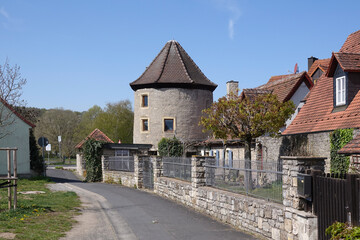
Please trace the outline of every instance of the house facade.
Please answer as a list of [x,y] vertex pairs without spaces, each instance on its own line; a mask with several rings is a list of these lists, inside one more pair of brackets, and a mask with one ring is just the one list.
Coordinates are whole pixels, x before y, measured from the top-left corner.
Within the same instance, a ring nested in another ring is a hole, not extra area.
[[[1,128],[2,134],[4,134],[0,140],[0,148],[17,148],[17,171],[18,175],[23,176],[31,176],[30,161],[30,142],[29,144],[30,129],[36,126],[27,120],[4,100],[0,99],[1,118],[3,122],[3,126]],[[7,174],[7,158],[6,151],[0,151],[0,175],[4,175]]]
[[206,77],[182,47],[177,41],[172,40],[167,42],[161,51],[141,76],[129,85],[134,91],[134,125],[133,144],[152,144],[152,150],[156,150],[158,142],[164,137],[168,138],[175,137],[184,142],[201,141],[206,139],[208,135],[202,132],[202,128],[198,124],[202,115],[202,110],[207,108],[212,104],[213,98],[213,92],[217,86]]

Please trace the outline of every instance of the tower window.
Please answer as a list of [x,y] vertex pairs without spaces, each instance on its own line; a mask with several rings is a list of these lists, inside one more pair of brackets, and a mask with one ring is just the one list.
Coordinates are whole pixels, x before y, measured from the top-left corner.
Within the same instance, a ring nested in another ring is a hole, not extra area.
[[148,119],[142,119],[142,131],[148,131],[149,129],[148,123]]
[[141,106],[144,107],[148,107],[148,95],[146,94],[142,95],[141,96]]
[[167,118],[165,119],[164,120],[164,131],[166,132],[170,132],[174,131],[174,119]]

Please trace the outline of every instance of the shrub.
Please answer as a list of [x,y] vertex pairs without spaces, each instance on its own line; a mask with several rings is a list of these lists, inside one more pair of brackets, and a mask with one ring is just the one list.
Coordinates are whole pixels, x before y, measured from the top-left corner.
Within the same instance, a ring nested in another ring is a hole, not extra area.
[[353,137],[353,129],[338,129],[333,131],[330,135],[330,145],[331,153],[330,151],[331,163],[331,172],[334,173],[347,173],[349,168],[350,158],[341,154],[338,154],[337,151],[339,150],[349,142]]
[[326,229],[326,234],[331,236],[331,240],[338,240],[342,239],[351,240],[360,239],[360,228],[359,226],[355,227],[350,226],[348,223],[344,223],[336,222],[330,226]]
[[183,145],[180,140],[179,140],[175,137],[173,138],[163,138],[159,141],[158,146],[158,151],[160,156],[181,157],[183,153]]
[[44,163],[43,159],[40,155],[38,146],[37,145],[35,137],[32,129],[30,129],[29,139],[30,153],[30,168],[39,175],[42,175],[44,170]]
[[84,143],[83,148],[83,154],[86,164],[86,176],[85,180],[88,181],[92,182],[101,181],[102,179],[102,170],[101,161],[102,149],[104,142],[93,140],[95,139],[89,139]]

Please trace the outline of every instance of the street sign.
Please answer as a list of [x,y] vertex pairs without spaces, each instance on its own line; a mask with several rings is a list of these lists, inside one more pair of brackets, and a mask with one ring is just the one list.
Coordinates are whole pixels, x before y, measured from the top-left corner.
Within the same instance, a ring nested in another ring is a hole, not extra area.
[[50,152],[51,150],[51,144],[46,145],[46,149],[45,147],[46,151]]
[[61,140],[61,136],[58,136],[58,141],[60,144]]
[[44,147],[49,144],[49,143],[48,139],[44,137],[40,137],[38,140],[38,144],[42,147]]

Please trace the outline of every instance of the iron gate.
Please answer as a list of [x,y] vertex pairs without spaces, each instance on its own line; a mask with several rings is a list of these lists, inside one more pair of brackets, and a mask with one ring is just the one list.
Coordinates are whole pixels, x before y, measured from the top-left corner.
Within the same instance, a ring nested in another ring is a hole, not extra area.
[[350,174],[344,175],[331,175],[327,174],[326,176],[315,176],[314,181],[314,186],[313,190],[314,196],[314,211],[318,218],[318,239],[323,240],[331,238],[327,235],[325,233],[326,228],[336,221],[343,222],[348,222],[354,225],[359,225],[359,214],[360,210],[359,206],[360,184],[359,176]]
[[153,189],[154,187],[154,181],[153,166],[152,162],[149,157],[148,159],[144,159],[143,166],[143,184],[145,188],[149,189]]

